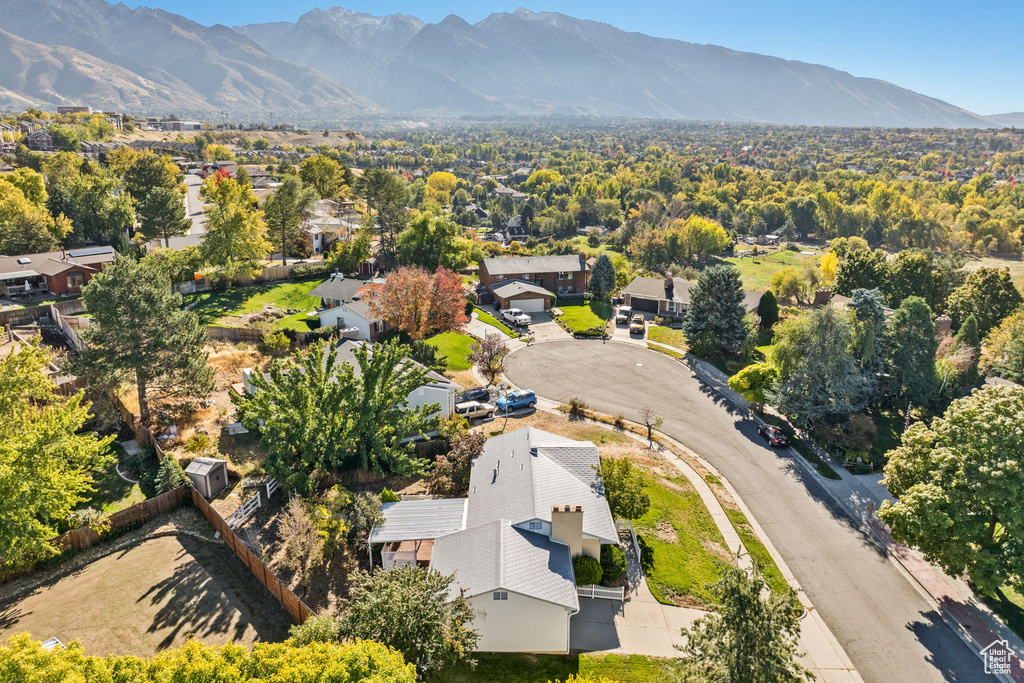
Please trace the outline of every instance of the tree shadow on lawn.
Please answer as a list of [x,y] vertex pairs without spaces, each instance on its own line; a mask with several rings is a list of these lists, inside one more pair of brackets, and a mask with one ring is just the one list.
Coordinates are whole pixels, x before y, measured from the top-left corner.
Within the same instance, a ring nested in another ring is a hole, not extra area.
[[273,597],[226,546],[207,544],[185,536],[177,536],[182,547],[175,559],[188,556],[187,562],[176,568],[173,575],[155,584],[138,599],[160,607],[147,631],[151,633],[167,631],[166,635],[158,645],[159,650],[172,646],[184,630],[201,638],[217,634],[227,634],[230,640],[241,641],[249,627],[256,631],[258,640],[268,642],[284,640],[287,636],[288,616]]

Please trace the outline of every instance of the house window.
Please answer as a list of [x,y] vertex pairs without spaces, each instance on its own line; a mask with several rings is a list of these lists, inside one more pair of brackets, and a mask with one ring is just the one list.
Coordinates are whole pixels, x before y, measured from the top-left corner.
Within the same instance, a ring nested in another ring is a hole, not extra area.
[[495,278],[496,281],[503,281],[505,278],[505,276],[503,275],[496,275]]
[[569,280],[571,275],[567,272],[558,272],[557,275],[557,279],[560,280]]
[[73,288],[79,288],[84,286],[84,273],[80,271],[73,271],[68,274],[67,279],[68,287]]
[[529,530],[534,531],[539,531],[543,529],[543,523],[538,521],[531,521],[528,526]]
[[508,600],[508,595],[507,591],[494,591],[493,594],[493,600]]
[[677,312],[677,303],[673,300],[669,300],[666,304],[666,312]]
[[531,275],[527,273],[528,274],[523,274],[523,278],[522,279],[526,281],[530,281],[531,279]]
[[373,322],[373,331],[375,334],[379,334],[384,331],[384,324],[381,322]]

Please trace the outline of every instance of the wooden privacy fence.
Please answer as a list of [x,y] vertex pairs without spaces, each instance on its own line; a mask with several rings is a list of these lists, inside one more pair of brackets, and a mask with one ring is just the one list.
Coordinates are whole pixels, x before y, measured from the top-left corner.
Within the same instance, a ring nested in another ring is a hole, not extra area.
[[[143,523],[168,513],[180,507],[189,497],[190,486],[184,485],[165,493],[111,514],[101,520],[102,526],[107,527],[106,534],[131,525]],[[96,544],[103,537],[93,527],[89,526],[72,530],[55,538],[52,545],[60,553],[71,549],[82,551]],[[30,572],[36,568],[38,562],[34,561],[18,569],[0,571],[0,585]]]
[[236,343],[241,342],[252,343],[256,343],[260,341],[262,334],[260,330],[250,328],[223,326],[207,326],[208,336],[211,341],[219,340]]
[[193,503],[220,535],[229,548],[238,556],[251,572],[274,596],[296,623],[300,624],[313,615],[312,610],[295,595],[293,591],[281,582],[276,576],[242,541],[227,524],[224,520],[195,489],[190,489]]

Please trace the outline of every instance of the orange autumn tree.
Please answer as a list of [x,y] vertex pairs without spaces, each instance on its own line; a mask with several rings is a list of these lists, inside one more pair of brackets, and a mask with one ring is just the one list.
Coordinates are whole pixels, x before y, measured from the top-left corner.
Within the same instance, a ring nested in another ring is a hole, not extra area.
[[468,320],[465,314],[466,301],[461,278],[457,273],[442,267],[432,274],[424,269],[412,267],[402,267],[389,274],[383,283],[370,284],[363,289],[371,313],[416,340],[424,338],[429,334],[461,329]]

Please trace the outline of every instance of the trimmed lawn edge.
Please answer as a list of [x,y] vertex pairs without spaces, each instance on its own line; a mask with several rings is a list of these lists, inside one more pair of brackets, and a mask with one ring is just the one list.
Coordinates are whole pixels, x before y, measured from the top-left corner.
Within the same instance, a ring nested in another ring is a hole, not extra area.
[[513,339],[519,337],[519,334],[514,332],[508,327],[493,316],[478,307],[474,307],[474,310],[477,314],[478,320],[497,329]]

